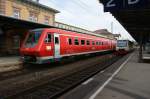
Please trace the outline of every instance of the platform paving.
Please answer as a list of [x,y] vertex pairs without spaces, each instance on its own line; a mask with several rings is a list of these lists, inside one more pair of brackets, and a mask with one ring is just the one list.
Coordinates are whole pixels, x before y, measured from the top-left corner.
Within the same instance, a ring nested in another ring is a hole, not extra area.
[[[121,63],[120,62],[116,62],[112,67],[107,70],[104,71],[91,78],[85,82],[69,92],[60,97],[59,99],[150,99],[150,64],[146,63],[138,63],[138,54],[139,53],[135,52],[129,56],[128,61],[125,61]],[[121,69],[117,72],[118,68],[120,68]],[[112,77],[112,78],[110,81],[109,79]],[[114,75],[114,74],[116,71],[116,74]],[[115,76],[113,77],[111,76],[113,75]],[[122,68],[119,67],[123,66],[122,67]],[[109,83],[106,83],[107,82]]]
[[150,53],[148,53],[145,51],[143,51],[143,59],[149,60],[150,62]]
[[4,72],[16,69],[20,68],[20,66],[22,63],[19,56],[10,56],[8,57],[0,57],[0,72]]
[[138,63],[137,54],[134,54],[130,60],[128,62],[121,70],[112,80],[96,97],[95,99],[150,99],[150,64],[144,63]]

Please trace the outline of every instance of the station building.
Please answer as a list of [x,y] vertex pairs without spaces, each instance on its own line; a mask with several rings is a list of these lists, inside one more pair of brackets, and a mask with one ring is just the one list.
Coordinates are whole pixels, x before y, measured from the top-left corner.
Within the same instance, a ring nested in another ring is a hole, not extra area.
[[116,39],[118,39],[118,37],[122,36],[118,34],[114,34],[110,32],[106,29],[100,29],[95,31],[94,32],[94,33],[105,36],[109,38]]
[[55,22],[54,26],[58,28],[66,30],[73,31],[86,34],[95,35],[96,34],[101,36],[102,37],[113,39],[116,39],[114,34],[111,33],[106,30],[108,29],[101,29],[100,31],[102,32],[100,34],[99,31],[100,30],[93,31],[91,31],[87,29],[80,28],[80,27],[67,24],[59,22]]
[[90,31],[86,29],[81,28],[76,26],[71,25],[60,22],[55,22],[54,26],[62,29],[73,31],[85,33],[89,33],[89,34],[93,31]]
[[18,52],[21,42],[21,40],[24,38],[25,34],[28,30],[29,29],[36,28],[49,27],[54,26],[55,20],[55,14],[58,13],[59,13],[59,11],[41,4],[37,1],[27,0],[0,0],[0,56],[10,55],[14,55],[18,54],[19,50]]

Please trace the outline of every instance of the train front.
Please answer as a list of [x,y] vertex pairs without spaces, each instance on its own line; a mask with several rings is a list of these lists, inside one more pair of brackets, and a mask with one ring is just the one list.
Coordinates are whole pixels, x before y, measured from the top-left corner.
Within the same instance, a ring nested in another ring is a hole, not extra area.
[[37,61],[37,57],[41,56],[40,55],[40,48],[41,42],[39,42],[43,39],[41,37],[42,33],[42,29],[34,29],[36,30],[32,30],[28,32],[24,40],[22,46],[21,44],[20,52],[22,57],[22,61],[25,63],[37,63],[40,61]]
[[117,45],[116,49],[120,55],[124,55],[128,53],[129,51],[128,40],[117,40]]

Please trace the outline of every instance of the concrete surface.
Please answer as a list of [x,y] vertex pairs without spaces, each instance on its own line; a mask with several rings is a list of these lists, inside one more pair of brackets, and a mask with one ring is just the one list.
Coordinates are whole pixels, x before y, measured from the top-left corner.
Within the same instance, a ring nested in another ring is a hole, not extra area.
[[[117,62],[110,67],[93,77],[88,80],[80,85],[69,92],[58,98],[61,99],[150,99],[150,64],[142,63],[138,63],[138,57],[137,53],[134,53],[127,63],[125,63],[119,72],[120,73],[116,73],[116,74],[110,82],[104,86],[101,91],[97,92],[108,80],[116,71],[124,61],[125,59],[124,60],[122,59]],[[97,93],[94,98],[93,95],[96,93]]]
[[113,79],[103,90],[101,93],[99,93],[95,99],[150,99],[150,68],[150,64],[142,63],[137,63],[137,55],[135,54],[127,64],[122,69]]
[[20,65],[23,63],[20,61],[20,57],[18,56],[12,56],[10,57],[0,57],[0,72],[4,72],[16,69],[20,68]]

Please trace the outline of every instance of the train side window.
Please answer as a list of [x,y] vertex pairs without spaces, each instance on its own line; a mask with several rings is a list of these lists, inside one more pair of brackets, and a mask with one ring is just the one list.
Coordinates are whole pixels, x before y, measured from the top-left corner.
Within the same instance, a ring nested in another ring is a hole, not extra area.
[[99,45],[98,41],[97,43],[96,41],[96,45]]
[[55,37],[55,44],[59,44],[59,40],[58,37]]
[[81,45],[85,45],[85,40],[81,40]]
[[99,45],[101,45],[101,42],[99,42]]
[[70,37],[68,40],[69,45],[72,45],[72,39]]
[[50,43],[52,38],[51,34],[47,34],[45,41],[45,43]]
[[96,42],[92,41],[92,45],[95,45],[95,43]]
[[76,45],[79,45],[79,41],[77,37],[74,41],[75,46]]
[[88,39],[87,41],[87,45],[90,45],[90,41]]

